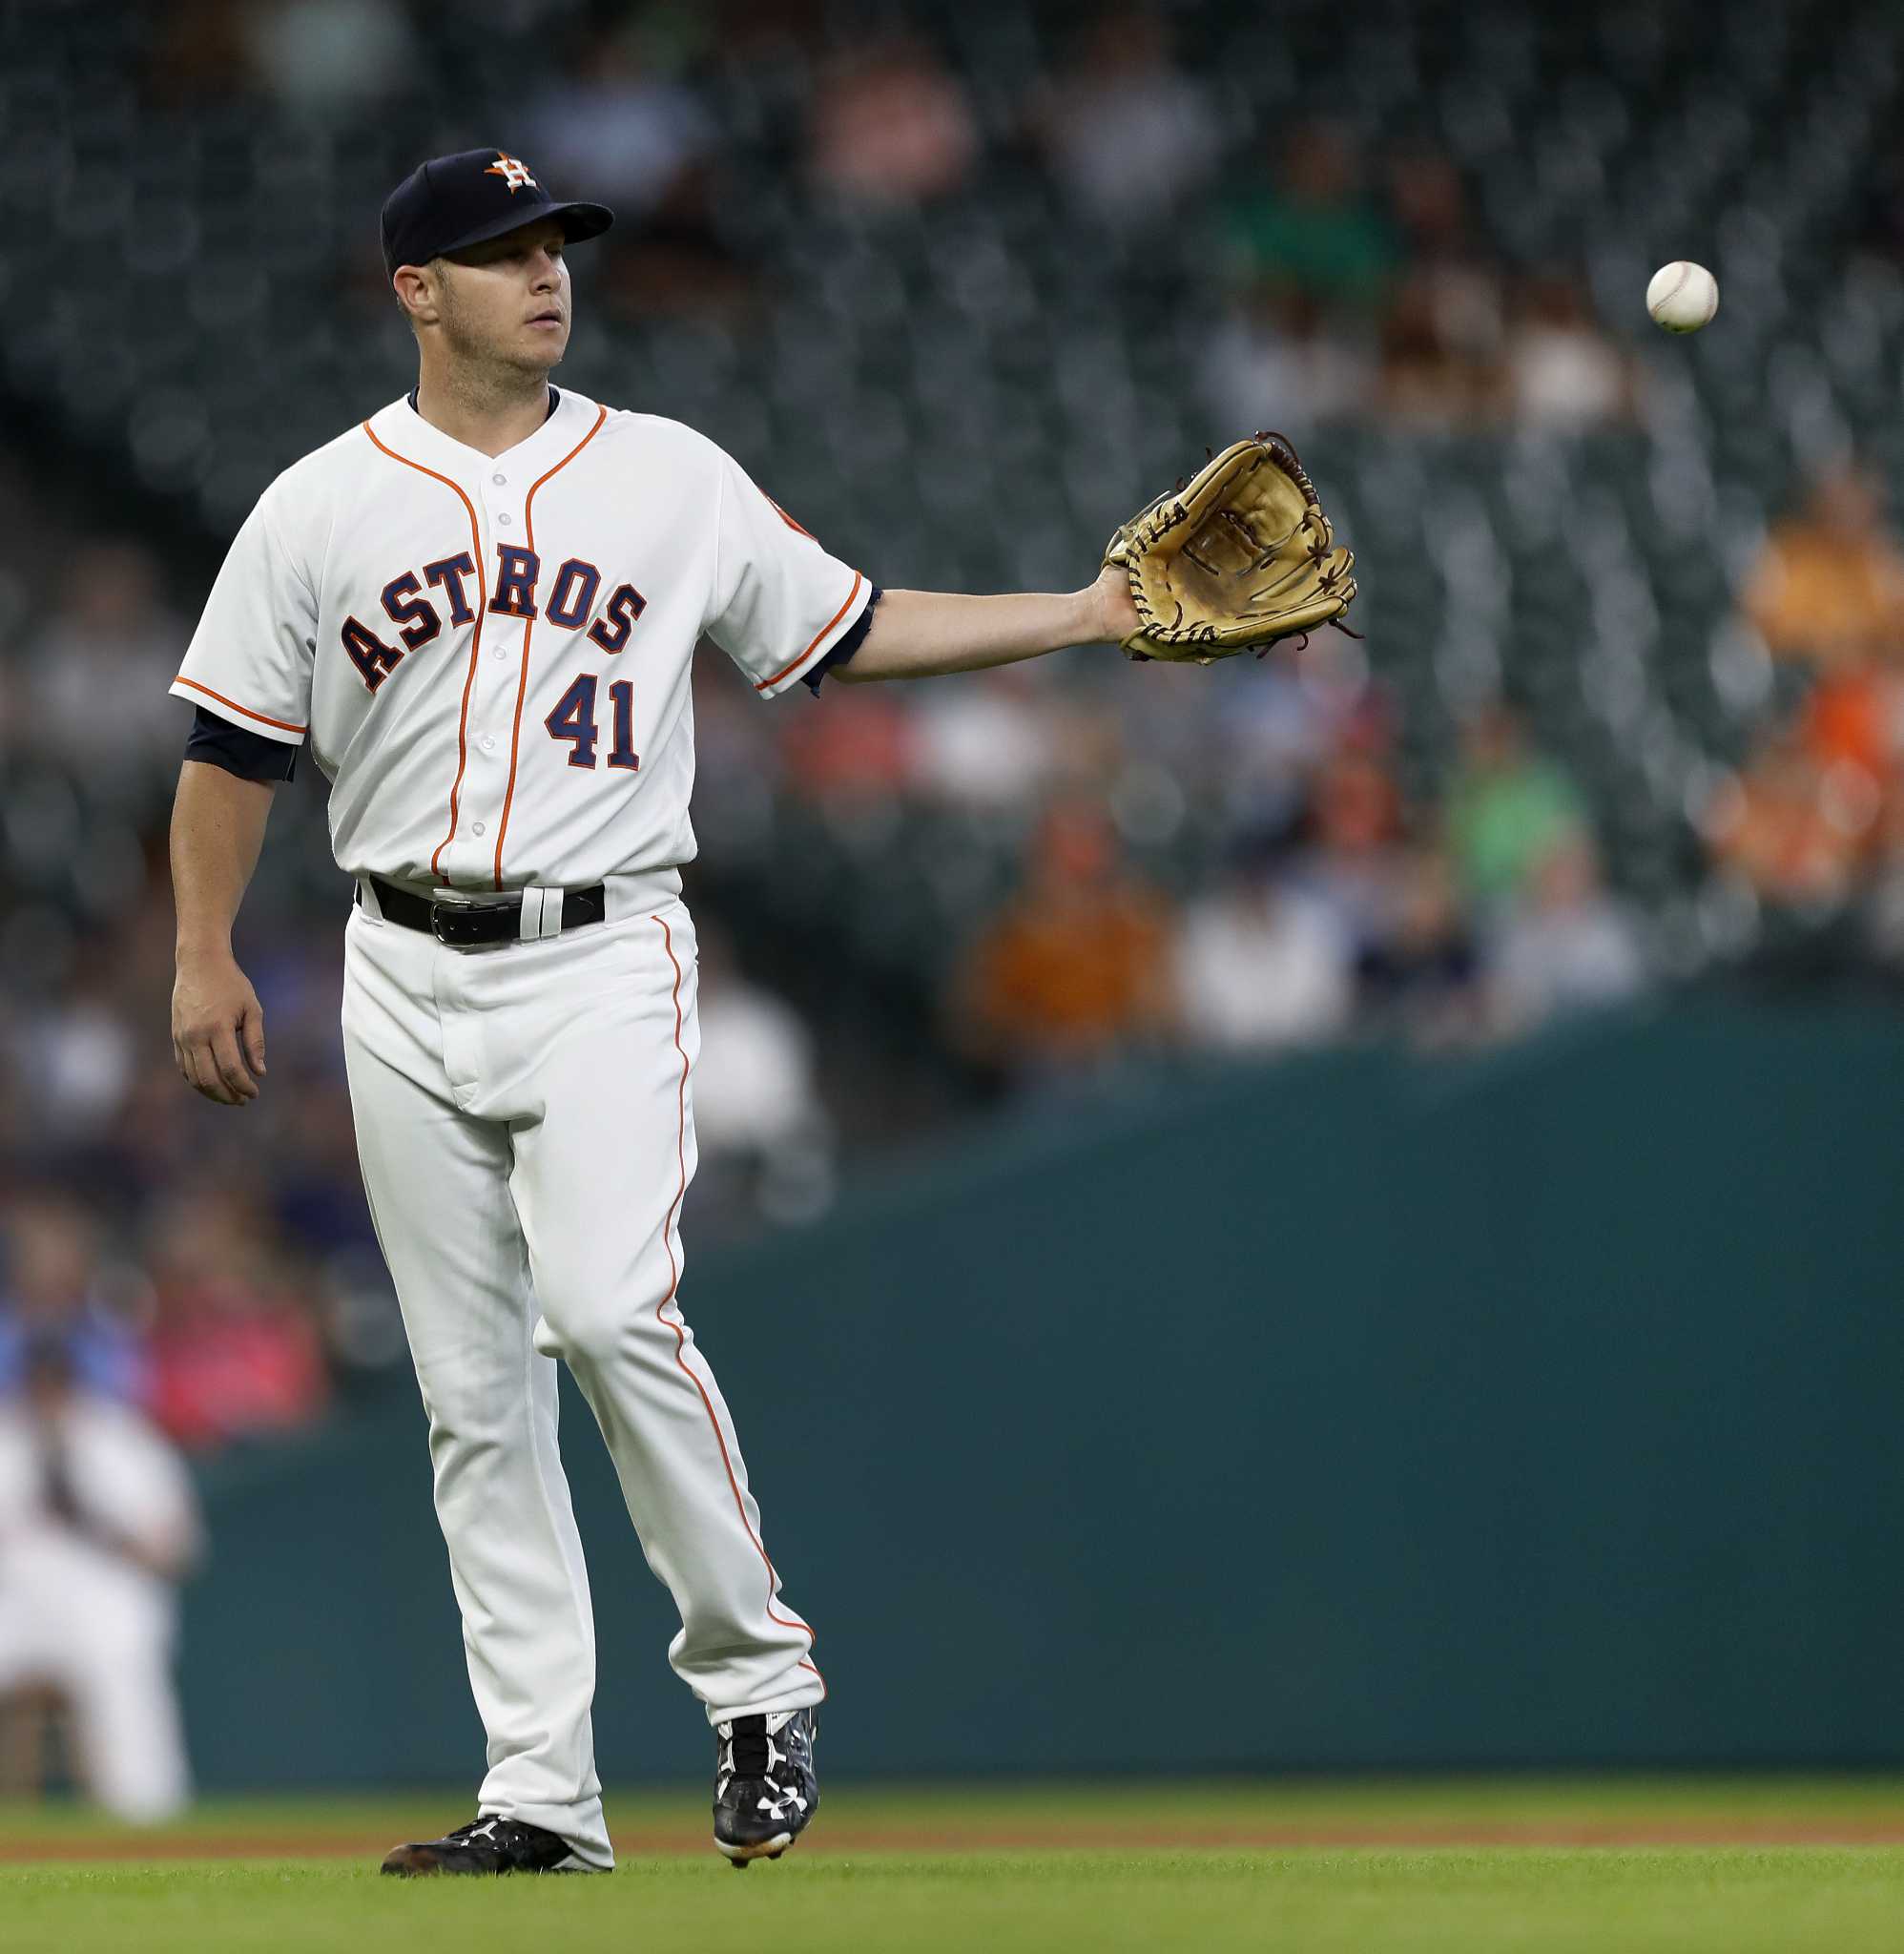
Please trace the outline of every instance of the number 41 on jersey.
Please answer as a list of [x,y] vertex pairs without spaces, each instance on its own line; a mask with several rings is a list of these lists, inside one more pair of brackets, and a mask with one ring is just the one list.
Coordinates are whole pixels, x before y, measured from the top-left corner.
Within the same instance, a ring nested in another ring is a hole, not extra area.
[[[600,733],[597,717],[597,676],[587,672],[576,678],[544,722],[551,738],[570,742],[569,766],[595,769]],[[632,744],[632,682],[619,679],[608,687],[611,714],[612,742],[606,762],[609,767],[638,772],[639,760]]]

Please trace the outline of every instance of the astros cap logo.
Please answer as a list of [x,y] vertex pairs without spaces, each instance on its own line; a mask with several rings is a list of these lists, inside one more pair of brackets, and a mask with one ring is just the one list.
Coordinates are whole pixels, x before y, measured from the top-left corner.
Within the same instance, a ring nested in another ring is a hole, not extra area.
[[540,187],[524,163],[505,153],[497,152],[498,160],[487,167],[485,173],[498,175],[504,178],[512,195],[522,187]]

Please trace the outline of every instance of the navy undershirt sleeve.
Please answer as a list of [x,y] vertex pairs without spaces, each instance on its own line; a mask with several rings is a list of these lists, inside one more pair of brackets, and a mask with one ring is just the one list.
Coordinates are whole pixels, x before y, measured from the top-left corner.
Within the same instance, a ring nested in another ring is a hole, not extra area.
[[293,780],[299,746],[249,731],[201,706],[197,708],[184,758],[215,765],[241,779],[262,782]]
[[864,610],[849,630],[811,671],[804,675],[802,681],[818,696],[821,681],[829,670],[845,664],[857,654],[871,628],[874,610],[883,595],[882,588],[875,585]]

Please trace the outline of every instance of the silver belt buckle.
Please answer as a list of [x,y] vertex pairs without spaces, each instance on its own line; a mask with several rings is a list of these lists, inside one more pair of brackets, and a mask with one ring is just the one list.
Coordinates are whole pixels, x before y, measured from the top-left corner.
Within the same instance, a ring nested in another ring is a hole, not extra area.
[[441,945],[466,954],[502,948],[516,941],[515,937],[507,935],[489,943],[462,942],[445,933],[445,916],[487,909],[520,908],[520,896],[509,892],[476,894],[458,891],[442,891],[432,894],[430,923],[432,935]]

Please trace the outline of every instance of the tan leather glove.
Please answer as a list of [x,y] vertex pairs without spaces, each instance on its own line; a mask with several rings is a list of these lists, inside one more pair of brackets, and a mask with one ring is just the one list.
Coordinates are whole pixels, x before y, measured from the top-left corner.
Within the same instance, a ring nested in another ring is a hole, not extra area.
[[1356,593],[1351,551],[1335,545],[1333,529],[1292,446],[1280,434],[1259,433],[1222,451],[1183,488],[1160,498],[1114,532],[1103,560],[1126,569],[1142,628],[1123,641],[1130,657],[1205,664],[1331,623],[1338,624]]

